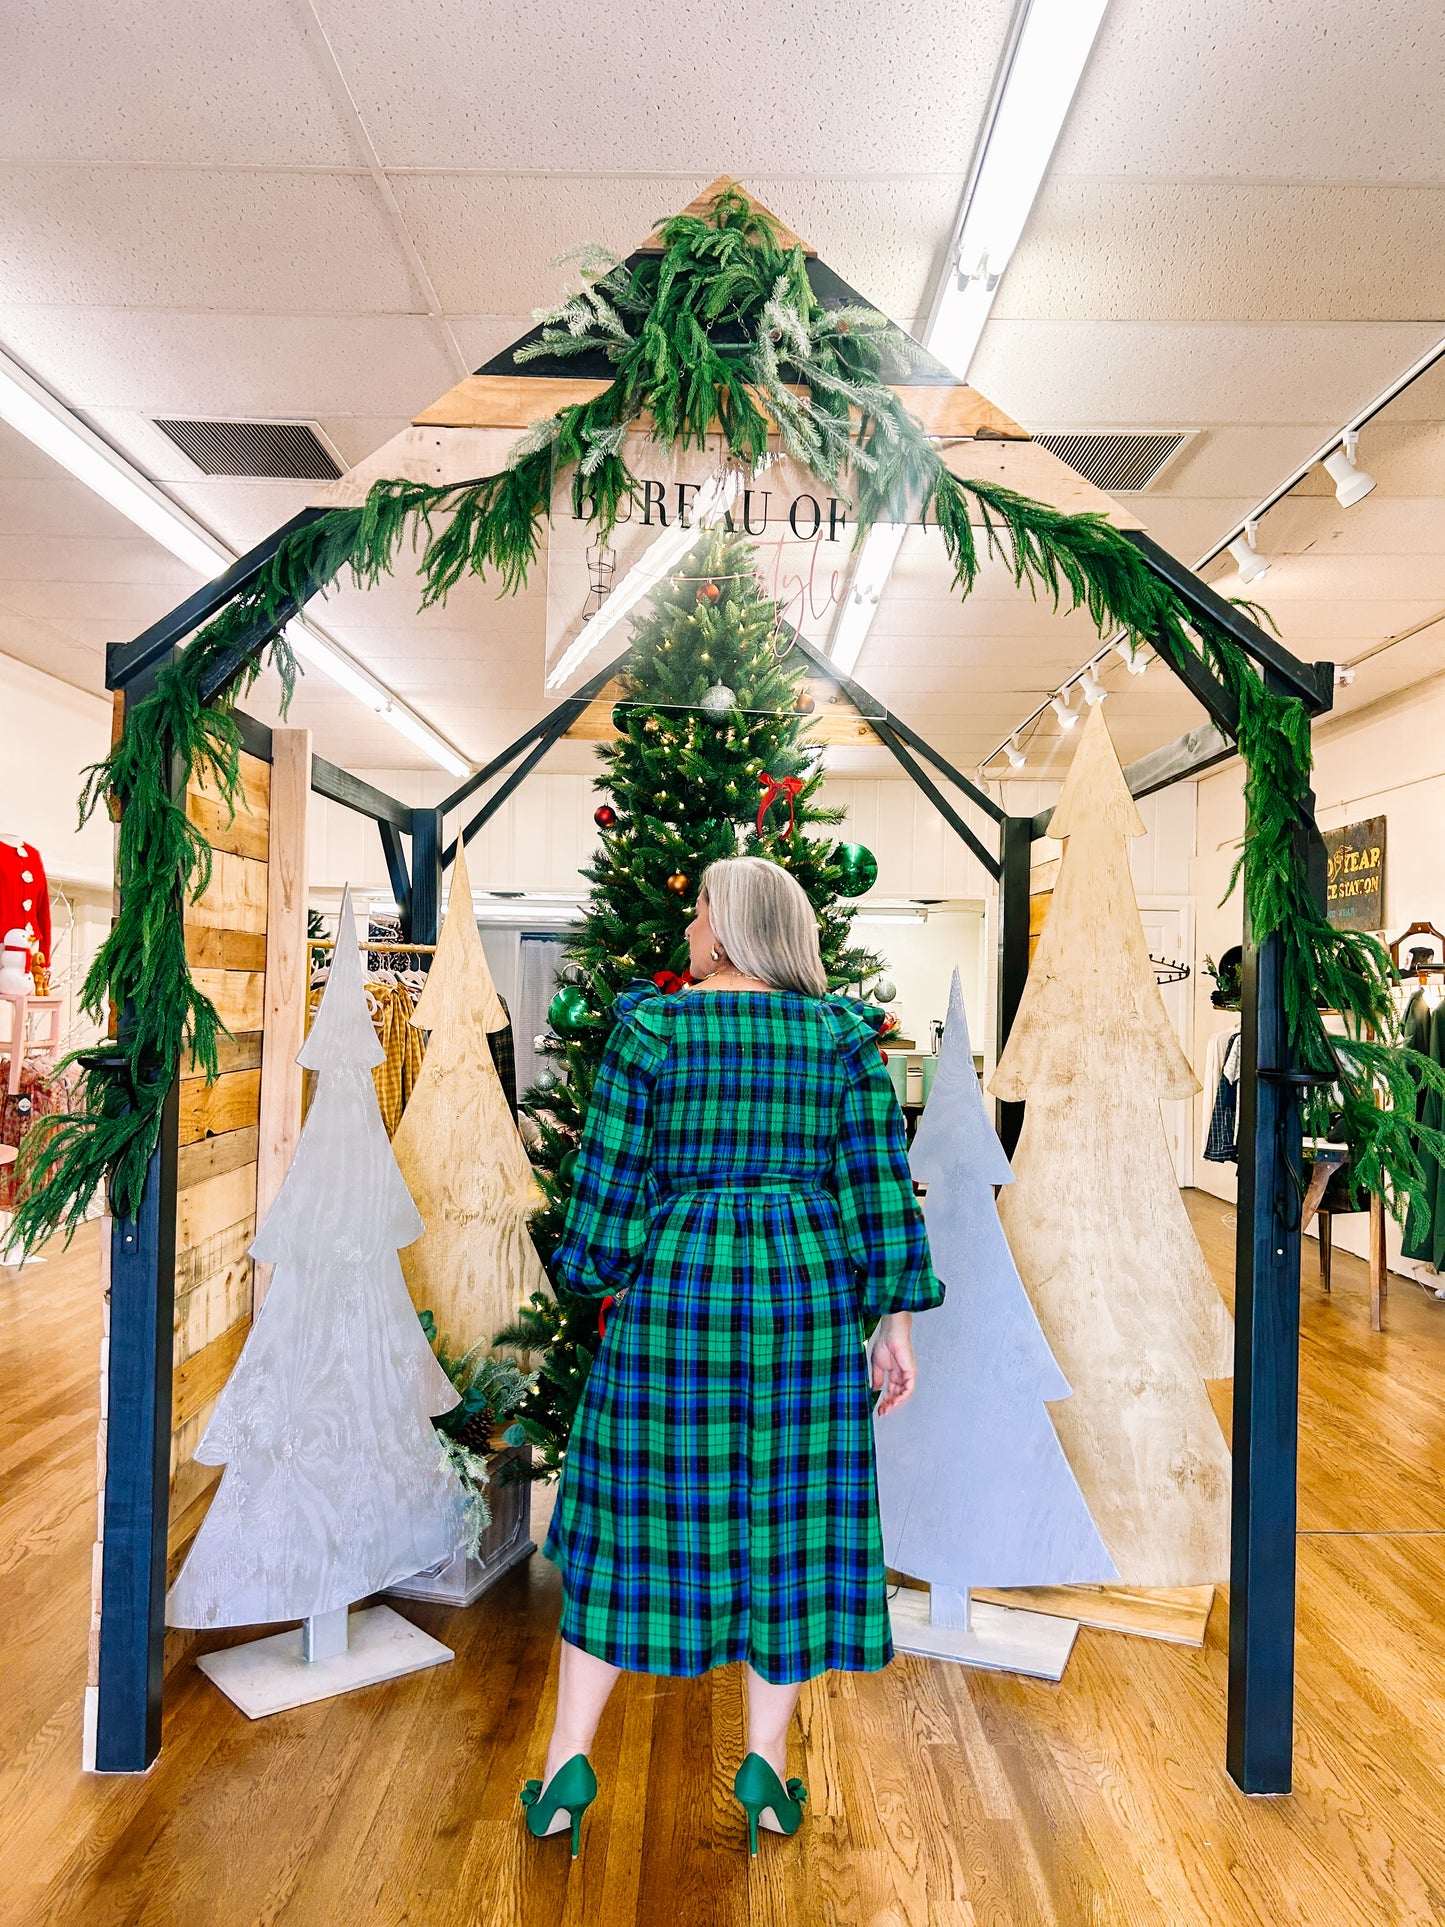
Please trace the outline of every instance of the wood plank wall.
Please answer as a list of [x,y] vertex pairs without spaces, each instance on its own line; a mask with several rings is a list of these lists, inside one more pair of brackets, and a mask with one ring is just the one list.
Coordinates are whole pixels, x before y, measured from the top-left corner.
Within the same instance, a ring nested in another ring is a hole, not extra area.
[[[230,821],[223,802],[196,782],[187,791],[187,815],[206,835],[216,853],[210,887],[185,913],[186,952],[195,980],[214,1001],[231,1035],[220,1043],[220,1075],[209,1086],[193,1063],[183,1069],[180,1094],[168,1582],[173,1579],[204,1517],[223,1468],[197,1465],[192,1456],[251,1326],[253,1298],[252,1262],[246,1253],[256,1230],[258,1135],[266,972],[271,773],[269,764],[243,753],[240,762],[245,803]],[[191,1634],[167,1635],[167,1670],[190,1651]]]

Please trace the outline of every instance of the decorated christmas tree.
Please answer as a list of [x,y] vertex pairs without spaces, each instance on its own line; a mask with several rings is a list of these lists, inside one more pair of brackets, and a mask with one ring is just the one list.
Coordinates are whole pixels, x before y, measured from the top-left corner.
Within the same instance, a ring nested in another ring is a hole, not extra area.
[[317,1073],[317,1088],[290,1169],[250,1252],[275,1266],[269,1292],[194,1456],[199,1463],[226,1466],[220,1485],[166,1604],[169,1625],[197,1627],[254,1624],[326,1615],[452,1555],[463,1495],[442,1459],[432,1419],[457,1403],[457,1393],[437,1362],[407,1295],[397,1252],[423,1229],[386,1137],[370,1072],[382,1056],[366,1005],[348,892],[327,988],[298,1062]]
[[[567,945],[562,983],[550,1009],[549,1062],[522,1104],[534,1127],[530,1151],[544,1201],[531,1230],[544,1262],[550,1262],[564,1225],[576,1149],[619,992],[640,978],[682,989],[688,960],[684,930],[694,913],[699,878],[711,860],[752,853],[782,864],[798,880],[818,912],[823,960],[833,986],[858,985],[877,971],[877,959],[851,944],[848,898],[863,893],[877,876],[874,858],[860,846],[809,833],[841,818],[816,800],[823,773],[807,734],[813,701],[805,689],[805,661],[793,649],[760,579],[753,545],[723,527],[706,533],[632,620],[631,648],[613,718],[619,737],[601,749],[600,849],[586,872],[592,890],[580,926]],[[554,1278],[555,1295],[536,1294],[498,1341],[544,1355],[537,1384],[518,1412],[517,1433],[537,1446],[539,1474],[556,1470],[599,1337],[598,1305],[570,1297]]]
[[1180,1194],[1160,1109],[1161,1101],[1191,1097],[1199,1089],[1162,1002],[1134,896],[1128,840],[1144,833],[1099,707],[1092,708],[1053,817],[1050,833],[1065,843],[1057,884],[1017,1016],[990,1087],[1001,1100],[1027,1102],[1023,1130],[1014,1158],[1016,1181],[1001,1197],[1000,1216],[1032,1305],[1072,1394],[1051,1412],[1066,1454],[1124,1584],[1164,1588],[1209,1583],[1228,1577],[1230,1459],[1205,1386],[1232,1368],[1231,1321],[1198,1245]]
[[488,1032],[503,1029],[507,1021],[493,983],[474,917],[465,853],[459,845],[452,874],[448,912],[413,1023],[430,1034],[424,1064],[393,1141],[394,1155],[427,1229],[402,1255],[403,1272],[417,1311],[430,1310],[450,1352],[462,1355],[502,1326],[546,1280],[526,1225],[535,1195],[530,1167],[488,1046]]
[[918,1388],[912,1400],[877,1424],[876,1445],[880,1514],[888,1565],[939,1588],[1008,1587],[1108,1581],[1118,1576],[1055,1434],[1047,1404],[1071,1395],[1022,1286],[1000,1224],[993,1187],[1013,1184],[1013,1173],[988,1117],[973,1060],[959,977],[955,971],[936,1078],[909,1156],[912,1172],[927,1188],[924,1209],[934,1267],[948,1289],[944,1305],[915,1321]]

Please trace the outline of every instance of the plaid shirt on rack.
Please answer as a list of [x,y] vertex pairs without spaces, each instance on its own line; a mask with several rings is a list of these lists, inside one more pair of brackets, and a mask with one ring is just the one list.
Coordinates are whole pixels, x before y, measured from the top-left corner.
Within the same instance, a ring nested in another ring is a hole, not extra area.
[[620,1293],[573,1427],[547,1547],[564,1574],[563,1637],[626,1669],[683,1676],[745,1659],[769,1682],[799,1681],[831,1668],[874,1670],[891,1658],[862,1318],[941,1302],[909,1176],[902,1116],[875,1042],[882,1012],[792,993],[696,993],[667,998],[651,986],[627,992],[591,1099],[557,1271],[576,1293]]

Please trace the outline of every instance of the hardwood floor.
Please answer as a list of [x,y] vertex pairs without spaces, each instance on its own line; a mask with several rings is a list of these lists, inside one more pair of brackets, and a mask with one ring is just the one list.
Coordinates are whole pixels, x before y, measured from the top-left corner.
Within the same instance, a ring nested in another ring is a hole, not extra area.
[[[608,1710],[593,1757],[602,1787],[574,1867],[560,1841],[523,1838],[515,1788],[540,1765],[555,1679],[556,1574],[536,1557],[467,1612],[407,1608],[457,1652],[452,1665],[251,1725],[189,1666],[172,1680],[161,1760],[147,1777],[103,1780],[79,1772],[93,1486],[97,1294],[93,1227],[62,1258],[0,1282],[0,1617],[5,1637],[0,1726],[0,1919],[7,1923],[326,1927],[377,1922],[423,1927],[727,1927],[844,1922],[853,1927],[1211,1926],[1445,1921],[1445,1306],[1394,1280],[1385,1334],[1370,1334],[1365,1266],[1341,1253],[1327,1300],[1307,1251],[1304,1299],[1297,1792],[1281,1800],[1247,1801],[1224,1775],[1225,1600],[1217,1604],[1203,1651],[1085,1630],[1057,1688],[905,1658],[877,1676],[835,1676],[805,1692],[794,1764],[812,1788],[807,1821],[796,1841],[765,1837],[752,1865],[729,1783],[743,1746],[739,1680],[729,1671],[701,1681],[626,1680]],[[1222,1284],[1232,1261],[1225,1206],[1193,1193],[1190,1210]]]

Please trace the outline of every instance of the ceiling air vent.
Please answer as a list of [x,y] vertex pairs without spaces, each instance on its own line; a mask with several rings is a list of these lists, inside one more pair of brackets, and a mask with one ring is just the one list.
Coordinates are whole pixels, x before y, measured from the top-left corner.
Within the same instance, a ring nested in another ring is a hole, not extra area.
[[155,424],[206,476],[309,480],[337,479],[343,470],[313,424],[291,422],[189,420],[160,419]]
[[1080,474],[1107,492],[1136,492],[1147,488],[1180,450],[1192,431],[1037,434],[1033,439],[1056,454]]

